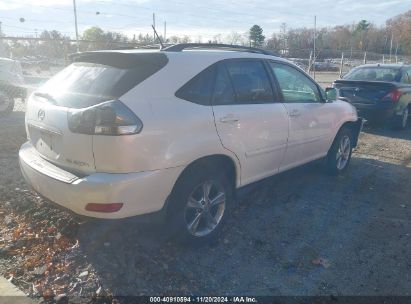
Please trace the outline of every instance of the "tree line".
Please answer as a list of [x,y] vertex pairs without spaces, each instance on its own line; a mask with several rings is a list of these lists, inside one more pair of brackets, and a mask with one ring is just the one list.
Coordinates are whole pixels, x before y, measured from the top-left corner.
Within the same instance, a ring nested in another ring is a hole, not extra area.
[[[365,20],[362,20],[356,24],[320,28],[316,30],[316,46],[318,50],[345,50],[368,51],[382,54],[386,54],[411,55],[411,10],[407,12],[387,20],[385,26],[378,26]],[[314,28],[288,28],[284,22],[280,28],[280,33],[273,33],[267,40],[255,29],[256,25],[250,29],[250,40],[253,46],[258,46],[282,52],[297,50],[312,49],[314,42]]]
[[[387,20],[385,25],[378,26],[363,19],[355,24],[320,28],[316,30],[315,40],[317,49],[321,52],[346,50],[363,51],[387,54],[411,55],[411,10]],[[280,31],[265,37],[262,28],[258,25],[253,25],[248,32],[244,33],[233,32],[227,35],[217,35],[205,42],[214,43],[224,43],[266,48],[275,51],[284,56],[297,57],[303,57],[301,50],[312,50],[314,42],[314,28],[292,28],[283,23],[280,27]],[[50,31],[43,31],[39,36],[43,41],[13,40],[14,41],[0,40],[0,55],[4,56],[8,53],[17,58],[29,55],[34,56],[39,55],[50,58],[61,58],[65,55],[78,51],[76,44],[69,42],[70,38],[55,30]],[[98,27],[90,27],[81,34],[80,51],[89,51],[101,49],[108,49],[144,46],[158,43],[158,39],[152,34],[141,34],[129,37],[117,32],[105,31]],[[160,36],[161,41],[168,43],[204,42],[200,36],[196,39],[188,36],[171,36],[166,39]]]

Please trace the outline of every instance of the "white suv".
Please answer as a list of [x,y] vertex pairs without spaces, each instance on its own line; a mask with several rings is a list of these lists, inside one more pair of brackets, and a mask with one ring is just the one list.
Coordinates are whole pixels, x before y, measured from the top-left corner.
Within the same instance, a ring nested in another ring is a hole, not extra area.
[[362,125],[354,107],[345,102],[328,100],[324,91],[298,67],[263,50],[242,47],[188,44],[172,46],[159,51],[147,50],[100,51],[75,54],[72,64],[59,73],[31,95],[28,101],[25,121],[28,139],[19,152],[21,169],[26,180],[42,196],[81,215],[98,218],[116,219],[151,213],[160,212],[182,239],[194,241],[208,239],[214,236],[231,210],[236,189],[275,174],[317,159],[326,157],[328,170],[334,174],[344,171],[348,165]]

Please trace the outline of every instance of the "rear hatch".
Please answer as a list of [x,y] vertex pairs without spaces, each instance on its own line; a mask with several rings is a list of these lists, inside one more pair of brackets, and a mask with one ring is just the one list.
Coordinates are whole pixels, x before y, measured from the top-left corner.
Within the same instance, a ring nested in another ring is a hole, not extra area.
[[[86,175],[96,171],[93,149],[93,137],[97,134],[110,135],[128,134],[127,132],[135,133],[138,128],[127,121],[139,121],[121,102],[118,98],[166,65],[168,59],[164,54],[156,53],[91,52],[76,54],[73,63],[57,74],[36,91],[32,95],[28,101],[26,113],[26,130],[30,141],[41,157],[64,169],[77,175]],[[117,123],[120,119],[123,125],[119,126],[107,125],[107,119]],[[96,120],[101,124],[96,126]]]
[[334,87],[338,90],[339,98],[349,102],[356,105],[374,105],[383,101],[385,101],[385,97],[396,88],[395,84],[388,82],[372,81],[350,80],[341,80],[335,80]]

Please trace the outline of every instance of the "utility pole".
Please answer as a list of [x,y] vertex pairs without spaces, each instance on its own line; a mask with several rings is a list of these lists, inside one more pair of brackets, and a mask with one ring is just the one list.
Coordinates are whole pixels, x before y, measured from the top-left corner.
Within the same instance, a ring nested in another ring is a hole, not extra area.
[[396,63],[398,63],[398,55],[397,57],[398,53],[398,42],[397,40],[396,46],[395,55]]
[[3,40],[2,37],[3,37],[2,30],[2,23],[0,20],[0,56],[4,56]]
[[310,74],[312,63],[312,50],[310,53],[309,60],[308,64],[307,73]]
[[165,20],[164,23],[164,36],[163,39],[165,44],[167,40],[166,39],[166,29],[167,25]]
[[315,70],[316,56],[316,14],[314,17],[314,29],[313,46],[313,77],[315,81],[316,72]]
[[79,44],[78,30],[77,19],[76,1],[77,0],[73,0],[74,15],[75,27],[76,40],[77,48],[77,52],[79,52],[80,51]]
[[155,29],[156,25],[155,20],[155,13],[153,13],[153,44],[155,44],[156,38]]

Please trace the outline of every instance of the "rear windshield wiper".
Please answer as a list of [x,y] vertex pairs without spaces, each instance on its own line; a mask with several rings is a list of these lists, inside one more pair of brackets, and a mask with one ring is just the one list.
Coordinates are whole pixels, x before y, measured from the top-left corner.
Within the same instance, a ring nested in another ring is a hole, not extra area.
[[47,99],[49,102],[55,105],[57,105],[57,101],[54,98],[54,97],[47,93],[41,92],[35,92],[34,95],[40,97]]

